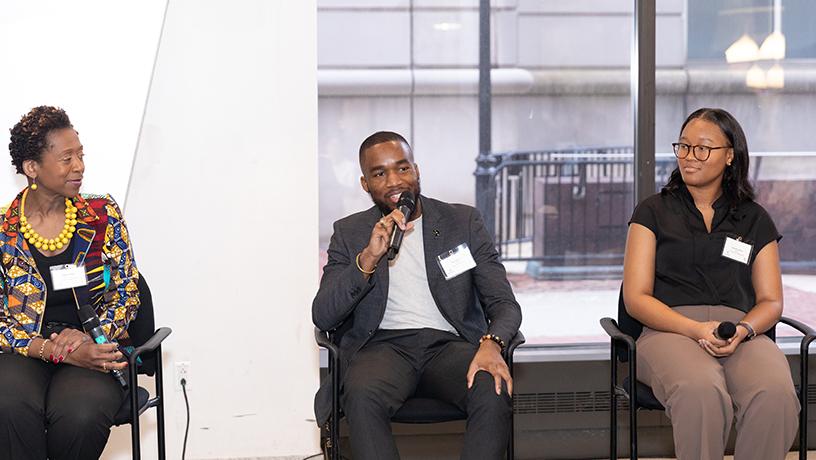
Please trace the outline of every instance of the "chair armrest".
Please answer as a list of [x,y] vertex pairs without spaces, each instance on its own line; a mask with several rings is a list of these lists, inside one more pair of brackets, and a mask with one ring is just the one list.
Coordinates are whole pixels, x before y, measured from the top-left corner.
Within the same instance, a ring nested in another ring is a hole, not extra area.
[[816,330],[805,324],[797,320],[788,317],[782,316],[778,322],[791,327],[795,329],[804,335],[806,340],[809,337],[811,342],[816,336]]
[[326,349],[333,358],[339,356],[339,350],[336,344],[332,342],[328,332],[322,331],[315,327],[314,330],[315,340],[318,346]]
[[132,365],[135,370],[136,361],[142,353],[152,352],[158,349],[163,341],[172,333],[172,329],[167,327],[163,327],[158,329],[157,329],[153,336],[140,346],[134,349],[128,359],[130,367]]
[[804,335],[800,344],[800,356],[801,356],[804,369],[807,369],[807,364],[810,344],[816,339],[816,330],[801,322],[788,317],[782,316],[778,322],[787,325],[795,329]]
[[505,359],[512,358],[514,352],[518,347],[526,342],[526,339],[522,332],[519,330],[513,337],[504,352],[505,356]]
[[619,328],[615,320],[608,317],[600,319],[600,324],[602,327],[612,340],[616,340],[625,343],[628,349],[633,350],[635,349],[635,339],[629,335],[622,332]]

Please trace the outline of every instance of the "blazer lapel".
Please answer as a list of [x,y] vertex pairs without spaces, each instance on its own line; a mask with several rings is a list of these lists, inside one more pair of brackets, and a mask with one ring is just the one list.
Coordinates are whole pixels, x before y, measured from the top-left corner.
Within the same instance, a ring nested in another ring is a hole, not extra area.
[[74,236],[75,240],[73,247],[72,259],[74,264],[78,265],[82,265],[84,262],[96,233],[94,229],[88,224],[78,222],[76,226],[76,231]]
[[446,230],[445,219],[441,214],[431,199],[421,197],[422,202],[423,230],[423,239],[425,258],[426,272],[431,293],[440,308],[446,303],[448,292],[444,283],[444,278],[436,260],[437,256],[445,251],[446,239]]
[[[86,286],[75,290],[82,303],[93,303],[93,292],[104,288],[103,274],[105,267],[100,259],[101,255],[100,248],[92,248],[97,231],[96,227],[100,222],[100,218],[86,200],[78,195],[74,200],[74,205],[78,210],[72,257],[73,263],[77,265],[84,265],[88,282]],[[93,252],[96,255],[89,260],[87,256]]]

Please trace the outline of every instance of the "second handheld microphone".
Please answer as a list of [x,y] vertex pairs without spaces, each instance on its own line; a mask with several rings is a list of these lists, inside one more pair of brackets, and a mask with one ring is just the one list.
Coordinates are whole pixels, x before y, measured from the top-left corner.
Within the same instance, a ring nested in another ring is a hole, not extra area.
[[722,321],[718,326],[715,332],[716,337],[722,340],[727,340],[731,338],[735,335],[736,331],[736,327],[734,323],[727,321]]
[[[78,315],[84,329],[91,337],[95,343],[100,344],[110,343],[101,327],[100,322],[93,309],[89,304],[82,304],[78,310]],[[116,368],[109,371],[122,387],[126,389],[128,388],[128,384],[122,372]]]

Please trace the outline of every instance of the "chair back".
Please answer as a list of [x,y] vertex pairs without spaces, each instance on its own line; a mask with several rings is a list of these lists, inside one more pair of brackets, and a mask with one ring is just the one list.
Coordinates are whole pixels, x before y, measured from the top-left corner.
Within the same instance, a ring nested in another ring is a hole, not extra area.
[[[623,286],[621,285],[618,302],[618,326],[621,331],[622,332],[630,336],[636,341],[642,332],[643,324],[629,315],[626,309],[623,296]],[[628,361],[627,351],[624,347],[620,347],[617,352],[619,361],[624,362]]]
[[[132,341],[133,347],[139,347],[152,337],[155,332],[155,322],[152,298],[150,289],[142,272],[139,273],[138,287],[140,304],[136,318],[128,324],[128,334]],[[146,353],[141,356],[142,364],[139,368],[139,373],[154,376],[156,369],[156,361],[154,353]]]

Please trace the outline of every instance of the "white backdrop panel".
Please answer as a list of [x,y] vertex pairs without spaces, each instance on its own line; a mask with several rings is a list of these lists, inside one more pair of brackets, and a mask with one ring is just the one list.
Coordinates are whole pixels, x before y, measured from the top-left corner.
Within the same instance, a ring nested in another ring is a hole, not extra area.
[[158,324],[174,328],[165,346],[168,458],[180,458],[185,418],[184,401],[174,382],[174,362],[191,362],[190,397],[192,416],[187,459],[304,456],[318,451],[317,425],[313,422],[312,399],[318,383],[318,354],[313,338],[309,307],[318,282],[318,217],[316,27],[315,0],[266,1],[172,0],[169,6],[128,197],[127,215],[139,266],[151,284]]
[[17,175],[11,165],[8,151],[9,129],[35,105],[52,105],[64,108],[78,131],[86,152],[86,173],[82,191],[97,193],[110,193],[123,205],[162,21],[166,0],[133,0],[112,2],[105,0],[62,1],[58,0],[5,0],[0,3],[0,134],[0,206],[6,205],[25,184],[23,176]]

